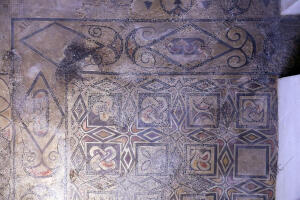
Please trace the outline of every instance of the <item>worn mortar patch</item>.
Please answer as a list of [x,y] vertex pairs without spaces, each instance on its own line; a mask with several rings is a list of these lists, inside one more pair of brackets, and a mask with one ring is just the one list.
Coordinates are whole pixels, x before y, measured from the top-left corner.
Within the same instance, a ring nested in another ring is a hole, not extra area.
[[101,63],[101,57],[97,54],[96,50],[100,47],[87,47],[83,41],[73,41],[72,43],[67,46],[64,52],[64,56],[63,60],[59,63],[56,69],[56,73],[55,73],[58,79],[61,79],[67,82],[69,82],[73,79],[82,79],[82,78],[79,73],[81,69],[81,67],[80,62],[89,56],[93,56],[92,57],[95,63]]

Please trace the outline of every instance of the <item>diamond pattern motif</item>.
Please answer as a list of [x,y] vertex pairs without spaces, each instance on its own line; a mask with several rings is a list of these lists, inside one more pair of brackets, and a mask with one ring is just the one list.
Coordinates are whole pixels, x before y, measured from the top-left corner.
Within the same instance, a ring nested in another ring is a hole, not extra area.
[[177,66],[186,70],[192,70],[197,68],[219,57],[223,54],[231,51],[231,47],[218,38],[214,37],[201,27],[197,26],[193,24],[187,24],[171,32],[171,34],[168,34],[170,38],[174,39],[181,38],[180,36],[186,32],[190,32],[190,34],[197,35],[197,39],[204,42],[204,47],[206,41],[214,41],[212,42],[214,45],[218,44],[221,50],[217,52],[217,53],[213,55],[208,55],[211,53],[206,52],[204,56],[200,56],[194,53],[190,56],[185,56],[185,58],[179,56],[172,51],[167,51],[169,45],[165,45],[166,42],[171,40],[163,35],[160,39],[156,40],[149,45],[151,49],[159,54],[171,63],[177,65]]
[[252,144],[260,142],[266,139],[266,137],[257,131],[253,130],[250,130],[245,132],[240,135],[239,136],[240,139],[248,143]]
[[121,161],[125,167],[128,173],[131,170],[134,164],[134,156],[133,152],[131,148],[127,148],[125,149],[124,150],[124,151],[121,157]]
[[109,92],[111,92],[115,90],[120,88],[120,85],[118,83],[114,82],[107,78],[104,79],[99,81],[98,81],[92,84],[92,87],[98,89],[103,90]]
[[225,146],[219,157],[218,161],[220,168],[224,175],[227,175],[228,174],[230,169],[233,164],[233,159],[231,154],[227,146]]
[[144,139],[150,142],[154,142],[159,141],[162,137],[163,133],[160,131],[156,129],[152,128],[151,128],[149,129],[148,129],[139,133],[138,132],[138,136],[139,136]]
[[83,120],[87,113],[87,109],[83,99],[82,95],[80,94],[74,104],[72,108],[72,113],[77,122],[81,122]]
[[171,88],[169,87],[171,86],[166,83],[158,79],[154,79],[152,80],[147,82],[141,85],[141,88],[154,92],[156,92],[168,89]]
[[236,187],[249,194],[252,194],[257,192],[263,188],[264,187],[263,184],[262,184],[257,181],[250,179],[246,181],[241,183],[240,185],[239,183]]
[[[64,45],[69,42],[78,37],[85,38],[85,36],[81,33],[75,31],[59,23],[51,23],[44,27],[21,39],[21,42],[30,49],[34,52],[41,56],[43,58],[47,60],[51,63],[55,65],[59,65],[60,60],[58,59],[64,54],[63,49],[64,51]],[[43,42],[36,42],[39,41],[49,41],[50,37],[52,42],[48,43],[47,49],[43,44]]]
[[117,132],[105,127],[101,127],[99,128],[98,128],[90,132],[89,131],[89,135],[93,136],[93,137],[102,142],[105,142],[115,138],[119,136],[121,134]]
[[124,114],[126,117],[128,121],[133,121],[135,116],[134,113],[136,113],[137,109],[137,107],[133,99],[129,97],[126,102],[123,109],[124,110]]
[[239,87],[247,90],[251,92],[255,92],[263,89],[266,88],[265,84],[260,83],[256,81],[255,81],[252,80],[248,81],[240,85]]
[[85,155],[81,146],[82,145],[78,145],[74,151],[71,157],[71,161],[74,167],[78,174],[81,170],[82,170],[84,162],[85,162]]
[[199,80],[201,81],[197,81],[197,82],[192,84],[192,88],[193,87],[198,90],[200,91],[207,92],[215,90],[217,87],[215,83],[209,80]]
[[215,136],[214,134],[204,129],[200,129],[196,130],[189,134],[188,137],[193,140],[197,142],[199,142],[203,143],[209,140]]
[[227,97],[221,108],[221,110],[223,118],[224,124],[228,127],[233,120],[237,112],[237,110],[235,106],[231,97],[229,96],[227,96]]
[[173,107],[171,111],[171,116],[172,114],[174,121],[175,119],[175,123],[179,126],[183,120],[186,113],[183,100],[182,101],[182,97],[178,96],[175,101]]

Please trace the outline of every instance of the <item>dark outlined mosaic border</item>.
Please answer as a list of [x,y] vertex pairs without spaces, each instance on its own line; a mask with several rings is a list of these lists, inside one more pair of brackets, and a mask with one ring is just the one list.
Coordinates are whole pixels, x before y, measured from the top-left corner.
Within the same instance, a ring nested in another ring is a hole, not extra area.
[[[15,39],[14,34],[14,30],[15,22],[24,21],[54,22],[55,23],[60,21],[63,22],[109,22],[115,22],[138,23],[162,23],[167,22],[171,23],[182,22],[190,23],[203,22],[210,23],[232,21],[233,19],[231,18],[203,19],[195,19],[191,18],[183,19],[174,18],[164,19],[107,19],[95,19],[87,18],[83,19],[69,18],[11,18],[11,49],[14,49]],[[231,70],[228,72],[204,71],[198,72],[189,71],[179,72],[174,71],[170,72],[120,72],[122,73],[116,72],[110,72],[88,71],[80,71],[81,74],[87,74],[110,75],[125,75],[146,76],[151,75],[166,76],[175,75],[173,76],[182,75],[258,75],[256,74],[263,75],[278,75],[278,73],[270,71],[267,66],[267,69],[263,74],[258,74],[262,72],[251,71],[247,72],[243,71],[239,71],[235,72]],[[235,23],[244,22],[258,22],[256,23],[265,22],[274,22],[279,19],[274,17],[270,17],[268,18],[238,18],[234,19],[234,24]],[[71,31],[80,36],[84,38],[85,36],[78,32],[73,30]],[[28,38],[26,37],[21,39],[21,42],[27,46],[25,41],[23,40]],[[57,64],[50,60],[46,58],[50,63],[57,65]],[[124,48],[123,53],[124,54],[126,53]],[[31,34],[29,35],[35,34],[36,31]],[[69,27],[63,27],[65,29]],[[122,43],[126,43],[123,40]]]

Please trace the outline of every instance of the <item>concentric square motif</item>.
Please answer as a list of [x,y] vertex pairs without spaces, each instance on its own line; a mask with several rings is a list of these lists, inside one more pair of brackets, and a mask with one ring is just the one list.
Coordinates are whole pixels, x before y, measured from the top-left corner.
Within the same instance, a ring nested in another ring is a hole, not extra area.
[[121,118],[121,94],[113,94],[107,95],[95,94],[91,94],[88,98],[88,105],[89,111],[87,120],[89,126],[108,126],[115,125],[120,122]]
[[136,144],[136,175],[167,175],[168,165],[168,145],[166,144],[161,144],[157,143],[151,144],[146,144],[138,143],[140,144]]
[[139,109],[138,120],[139,118],[138,125],[140,127],[165,127],[170,125],[170,96],[169,94],[161,93],[141,93],[139,94],[138,105],[138,111]]
[[87,165],[87,174],[101,174],[105,173],[116,174],[120,173],[120,145],[116,144],[112,144],[108,143],[104,144],[98,143],[86,143],[86,147],[87,151],[86,153],[88,162]]
[[220,96],[219,94],[207,93],[192,93],[187,95],[187,100],[188,104],[187,109],[187,122],[188,126],[193,127],[215,128],[219,127],[220,113]]
[[187,163],[186,169],[186,173],[191,174],[197,174],[205,176],[212,176],[216,175],[217,169],[217,145],[206,145],[200,146],[202,145],[195,145],[187,144],[186,147],[186,165]]
[[269,162],[270,158],[269,157],[270,151],[269,146],[265,146],[245,145],[236,145],[235,148],[235,176],[238,177],[267,178],[269,175]]
[[252,128],[265,129],[269,128],[270,124],[270,98],[269,94],[239,94],[237,95],[238,101],[238,112],[237,127],[240,128]]

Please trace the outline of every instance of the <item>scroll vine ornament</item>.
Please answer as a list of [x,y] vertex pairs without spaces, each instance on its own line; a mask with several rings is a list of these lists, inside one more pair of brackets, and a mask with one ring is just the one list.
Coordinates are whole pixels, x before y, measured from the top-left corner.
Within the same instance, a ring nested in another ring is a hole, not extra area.
[[[254,38],[244,29],[241,27],[235,26],[230,28],[226,33],[224,40],[215,35],[194,24],[188,24],[170,31],[167,33],[158,37],[159,34],[154,27],[141,27],[134,30],[128,35],[125,46],[127,55],[131,59],[133,63],[139,66],[144,70],[170,70],[174,71],[176,66],[186,71],[191,71],[215,60],[224,58],[228,67],[236,69],[241,68],[249,64],[256,52],[256,46]],[[220,47],[214,46],[206,42],[206,40],[201,38],[188,38],[179,33],[186,30],[190,30],[197,33],[194,34],[201,34],[205,37],[224,47],[220,52]],[[215,48],[218,48],[219,53],[211,55],[212,50],[217,52]],[[173,56],[179,54],[183,59],[179,60]],[[191,61],[183,63],[184,59]],[[161,46],[167,42],[168,45]],[[158,44],[161,48],[156,48]],[[171,39],[171,43],[167,41]]]
[[249,64],[250,60],[253,58],[256,53],[256,44],[254,38],[244,29],[240,27],[236,26],[229,29],[226,34],[226,37],[230,42],[232,49],[232,51],[228,53],[232,55],[227,59],[227,63],[229,67],[235,68],[239,68]]
[[22,166],[24,170],[29,176],[41,178],[49,177],[54,175],[61,164],[60,161],[61,157],[60,155],[62,144],[59,139],[58,136],[64,120],[64,113],[59,103],[43,73],[41,71],[36,77],[31,86],[27,92],[23,102],[24,106],[18,110],[18,116],[23,126],[21,130],[23,134],[19,134],[22,139],[23,143],[22,162]]
[[148,97],[144,99],[142,103],[141,118],[145,123],[151,123],[158,124],[166,118],[167,105],[168,105],[165,99],[160,97],[152,98],[154,97]]
[[26,147],[24,142],[24,145],[22,158],[22,162],[24,170],[28,175],[35,177],[43,178],[50,177],[56,172],[59,167],[59,162],[60,156],[58,150],[53,150],[47,153],[47,149],[43,150],[40,150],[36,148],[30,148]]
[[[23,140],[23,149],[22,160],[24,171],[31,176],[36,177],[45,178],[51,176],[55,173],[59,166],[59,161],[60,157],[58,147],[59,149],[59,144],[57,144],[55,137],[55,133],[50,137],[49,125],[49,99],[48,90],[40,89],[33,92],[33,98],[25,102],[28,104],[33,104],[33,106],[27,110],[31,116],[28,120],[29,122],[24,130],[28,133],[24,133],[25,135],[27,134],[31,135],[31,141],[32,145],[27,146]],[[41,141],[47,142],[43,145]],[[23,119],[26,123],[27,120]]]
[[263,105],[265,104],[262,102],[257,101],[259,100],[248,100],[246,101],[245,101],[243,106],[242,109],[242,119],[247,122],[261,122],[264,120],[265,116],[265,111]]
[[98,65],[98,67],[102,66],[111,65],[118,61],[121,56],[123,49],[123,42],[122,38],[119,33],[112,28],[106,26],[92,25],[87,25],[88,29],[86,30],[87,34],[89,37],[86,42],[88,47],[92,49],[96,49],[91,52],[92,60],[84,67],[87,67],[91,65]]

